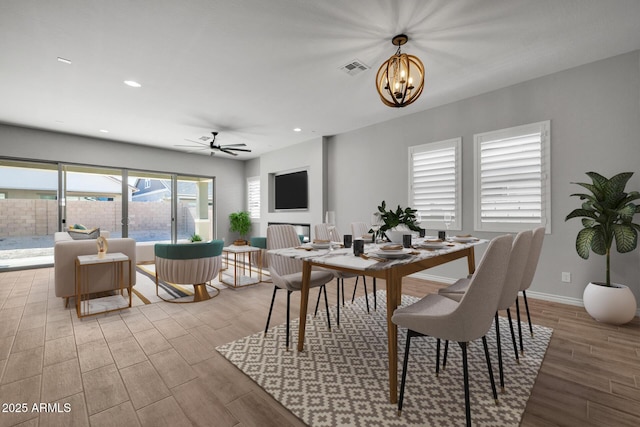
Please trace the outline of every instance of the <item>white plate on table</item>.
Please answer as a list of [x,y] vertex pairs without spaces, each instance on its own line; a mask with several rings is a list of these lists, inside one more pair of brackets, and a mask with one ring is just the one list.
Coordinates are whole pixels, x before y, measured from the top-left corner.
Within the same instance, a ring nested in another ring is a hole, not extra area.
[[447,242],[437,241],[432,242],[426,241],[417,245],[418,248],[431,249],[441,249],[450,246]]
[[454,236],[449,239],[452,241],[462,243],[466,243],[478,241],[479,239],[475,237],[471,236]]
[[378,250],[372,253],[374,256],[382,258],[391,259],[398,259],[403,258],[409,255],[410,249],[399,249],[397,250]]
[[328,248],[332,245],[331,244],[330,242],[324,242],[322,243],[310,243],[310,246],[314,249],[330,249]]

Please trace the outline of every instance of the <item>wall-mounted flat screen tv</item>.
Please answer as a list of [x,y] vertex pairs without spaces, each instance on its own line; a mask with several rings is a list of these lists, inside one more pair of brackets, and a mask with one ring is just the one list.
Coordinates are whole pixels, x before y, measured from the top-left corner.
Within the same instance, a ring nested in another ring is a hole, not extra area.
[[307,170],[295,172],[275,175],[275,210],[300,209],[308,209],[308,179]]

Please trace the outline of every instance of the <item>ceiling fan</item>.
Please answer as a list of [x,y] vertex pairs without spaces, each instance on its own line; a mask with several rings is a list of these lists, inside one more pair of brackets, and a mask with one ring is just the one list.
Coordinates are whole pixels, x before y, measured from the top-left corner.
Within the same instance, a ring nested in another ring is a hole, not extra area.
[[[243,147],[247,145],[243,143],[222,145],[218,144],[216,146],[215,142],[218,132],[214,131],[212,132],[213,138],[205,136],[201,137],[199,141],[184,139],[187,141],[201,145],[202,147],[198,146],[188,145],[175,145],[178,147],[190,147],[194,149],[187,151],[190,152],[207,150],[211,150],[210,155],[214,155],[216,150],[234,156],[239,155],[234,151],[247,152],[251,152],[251,149],[237,148],[234,147]],[[212,141],[207,142],[209,139]]]

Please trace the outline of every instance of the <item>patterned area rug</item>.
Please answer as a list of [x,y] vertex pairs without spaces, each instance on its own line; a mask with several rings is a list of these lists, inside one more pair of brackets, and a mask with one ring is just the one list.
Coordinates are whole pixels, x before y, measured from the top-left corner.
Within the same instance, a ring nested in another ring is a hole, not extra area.
[[[401,418],[397,414],[397,406],[388,402],[387,336],[386,332],[385,291],[378,291],[378,310],[367,315],[364,297],[357,298],[353,305],[348,304],[341,313],[341,328],[328,331],[324,313],[308,317],[304,353],[295,352],[299,320],[292,321],[293,351],[285,351],[285,324],[272,328],[266,336],[261,332],[221,346],[217,350],[289,410],[310,426],[423,426],[464,425],[465,421],[461,352],[457,344],[450,344],[446,370],[435,376],[436,339],[428,337],[412,339],[404,404]],[[533,324],[535,337],[525,336],[525,354],[518,365],[514,358],[507,320],[500,318],[505,374],[505,394],[499,394],[500,405],[494,405],[481,339],[469,345],[469,366],[472,420],[474,425],[493,426],[518,426],[553,330]],[[493,326],[488,339],[496,383],[499,391],[497,351]],[[399,331],[398,384],[401,376],[406,332],[402,327]],[[412,304],[417,298],[404,295],[402,305]],[[523,331],[528,331],[528,324],[523,324]]]

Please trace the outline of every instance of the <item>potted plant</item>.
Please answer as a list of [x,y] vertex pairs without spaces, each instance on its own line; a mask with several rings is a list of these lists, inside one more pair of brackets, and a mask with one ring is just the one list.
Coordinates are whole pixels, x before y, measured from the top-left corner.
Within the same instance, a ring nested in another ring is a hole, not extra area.
[[627,286],[610,282],[610,256],[614,239],[616,250],[620,253],[630,252],[636,248],[640,225],[632,223],[634,215],[640,211],[640,205],[636,205],[634,201],[640,199],[640,195],[637,191],[625,192],[626,184],[633,174],[632,172],[620,173],[608,179],[595,172],[587,172],[593,183],[574,183],[588,190],[590,193],[578,193],[570,195],[578,197],[583,201],[582,206],[568,214],[565,221],[574,218],[582,218],[582,228],[576,237],[576,249],[579,256],[587,260],[591,251],[606,258],[606,282],[590,282],[585,289],[583,299],[586,311],[596,320],[614,324],[625,324],[634,317],[637,309],[635,297]]
[[230,226],[230,231],[239,233],[240,239],[234,241],[234,245],[240,246],[248,244],[245,237],[251,228],[251,220],[248,212],[244,211],[240,211],[229,214]]
[[383,200],[378,208],[377,214],[383,223],[378,232],[380,236],[386,235],[389,240],[395,243],[402,243],[402,235],[407,233],[410,230],[419,232],[420,228],[417,223],[416,212],[418,211],[409,207],[402,209],[399,204],[395,210],[386,210],[386,202]]
[[194,232],[194,234],[190,236],[189,240],[191,241],[189,242],[200,242],[202,241],[202,237],[198,234],[195,234]]

